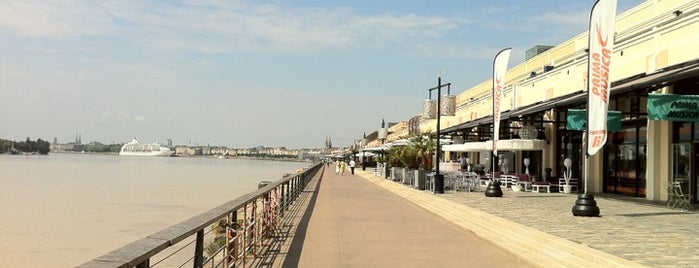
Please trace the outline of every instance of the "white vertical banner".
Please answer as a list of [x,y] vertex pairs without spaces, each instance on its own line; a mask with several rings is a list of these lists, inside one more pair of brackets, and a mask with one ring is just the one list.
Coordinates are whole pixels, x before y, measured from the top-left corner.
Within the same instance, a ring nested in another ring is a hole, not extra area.
[[493,132],[493,154],[497,156],[497,143],[499,139],[499,129],[500,125],[502,94],[504,87],[509,58],[511,53],[511,48],[505,48],[496,54],[493,65]]
[[610,76],[611,58],[614,46],[615,22],[617,0],[598,0],[593,7],[591,12],[589,28],[588,80],[587,78],[588,94],[587,133],[587,154],[591,156],[597,153],[604,145],[607,139],[607,116],[610,93]]

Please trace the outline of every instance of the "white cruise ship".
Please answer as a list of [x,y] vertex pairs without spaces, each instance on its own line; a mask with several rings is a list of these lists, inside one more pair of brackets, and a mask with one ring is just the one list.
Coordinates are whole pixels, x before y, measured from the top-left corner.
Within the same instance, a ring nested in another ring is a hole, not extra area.
[[119,155],[134,156],[170,156],[174,154],[174,151],[157,143],[147,144],[141,144],[134,138],[132,141],[124,145],[121,149]]

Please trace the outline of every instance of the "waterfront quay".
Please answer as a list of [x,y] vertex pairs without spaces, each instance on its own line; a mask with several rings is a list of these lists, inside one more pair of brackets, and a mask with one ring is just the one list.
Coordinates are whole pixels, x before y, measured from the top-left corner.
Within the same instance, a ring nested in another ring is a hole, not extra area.
[[269,261],[270,254],[263,254],[260,258],[268,258],[268,266],[279,267],[490,267],[696,267],[699,263],[699,231],[692,227],[699,219],[699,214],[667,208],[662,203],[652,203],[642,199],[603,195],[595,196],[602,213],[600,217],[574,217],[570,211],[577,197],[573,194],[516,192],[504,188],[504,197],[485,197],[484,191],[468,192],[447,191],[443,194],[436,194],[376,176],[368,171],[357,170],[355,175],[336,176],[330,166],[306,188],[305,206],[293,221],[294,225],[283,246],[268,250],[275,256]]

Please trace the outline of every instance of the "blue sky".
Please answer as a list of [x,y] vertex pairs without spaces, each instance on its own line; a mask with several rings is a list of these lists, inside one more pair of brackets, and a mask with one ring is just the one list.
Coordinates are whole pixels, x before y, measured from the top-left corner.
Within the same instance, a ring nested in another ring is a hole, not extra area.
[[[143,142],[173,140],[175,144],[205,144],[244,148],[262,145],[294,148],[321,147],[326,136],[331,136],[335,145],[345,146],[378,128],[382,118],[388,121],[403,121],[420,113],[422,103],[441,72],[444,82],[452,82],[452,93],[457,94],[489,78],[493,56],[503,47],[513,47],[510,67],[523,62],[525,50],[537,45],[555,45],[586,31],[590,9],[595,1],[504,1],[248,1],[244,0],[138,1],[0,1],[0,138],[22,140],[27,137],[70,142],[80,132],[83,142],[129,142],[134,136]],[[618,12],[623,12],[643,2],[639,0],[618,0]]]

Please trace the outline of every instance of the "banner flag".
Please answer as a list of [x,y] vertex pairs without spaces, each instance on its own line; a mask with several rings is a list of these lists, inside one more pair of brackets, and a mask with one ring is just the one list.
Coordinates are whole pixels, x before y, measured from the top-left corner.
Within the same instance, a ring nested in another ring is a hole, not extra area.
[[607,139],[607,116],[610,91],[610,74],[611,58],[614,46],[615,20],[617,0],[598,0],[593,7],[591,12],[589,28],[588,80],[587,78],[588,93],[587,154],[591,156],[597,153],[604,145]]
[[505,79],[505,75],[507,71],[508,63],[511,52],[511,48],[505,48],[496,54],[493,66],[493,121],[493,154],[497,156],[497,143],[499,139],[499,133],[501,110],[501,104],[502,94],[504,87]]

